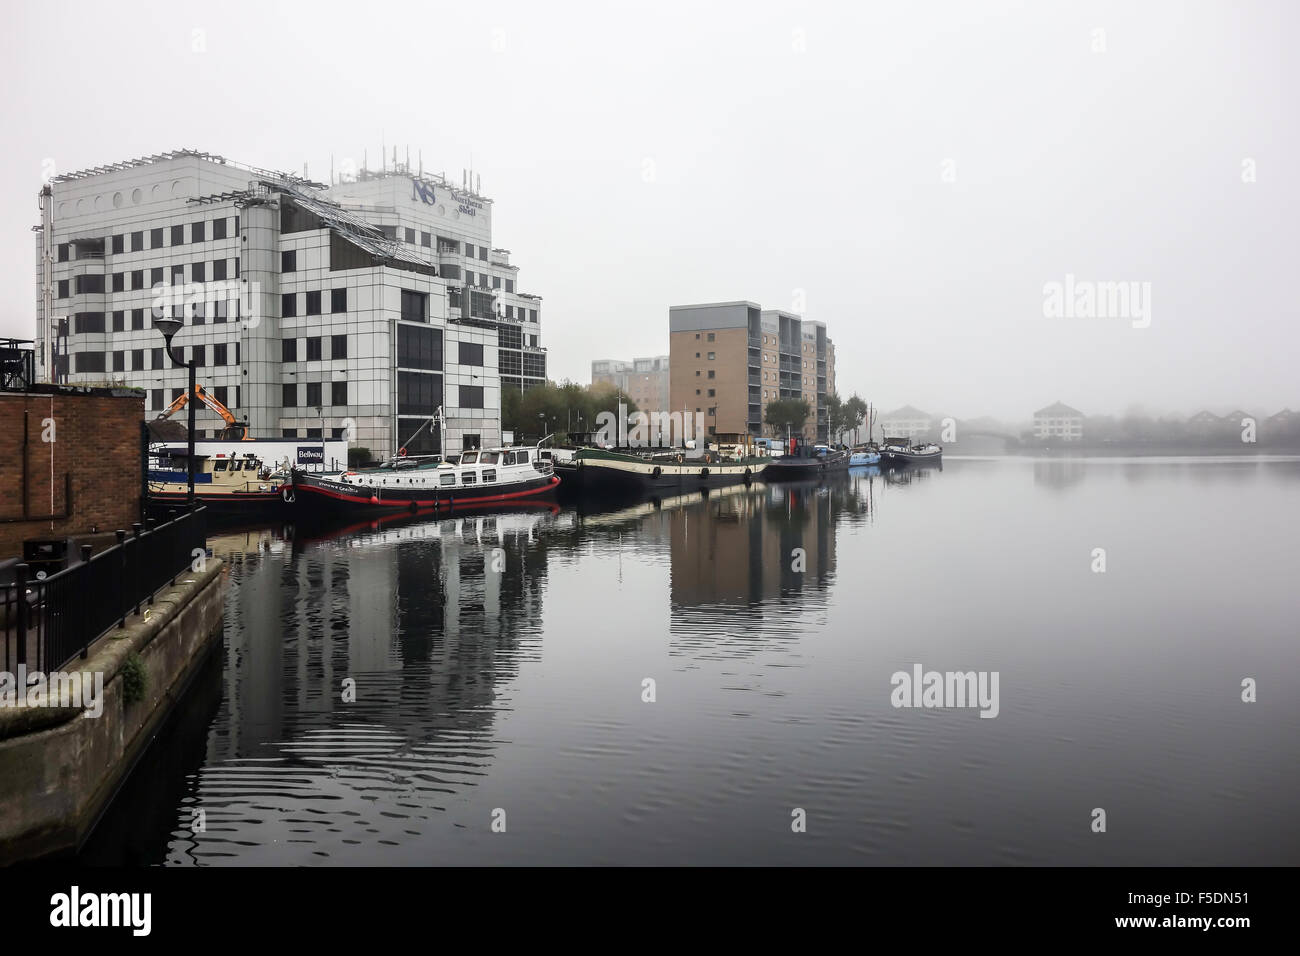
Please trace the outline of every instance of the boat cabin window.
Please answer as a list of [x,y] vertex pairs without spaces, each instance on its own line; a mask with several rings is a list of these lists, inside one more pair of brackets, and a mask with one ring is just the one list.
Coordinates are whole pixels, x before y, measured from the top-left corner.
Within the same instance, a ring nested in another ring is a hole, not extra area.
[[240,460],[237,459],[230,462],[230,471],[235,472],[240,471],[243,464]]
[[483,483],[495,482],[496,478],[496,469],[485,469],[482,474],[482,479]]
[[218,459],[213,462],[213,472],[223,472],[227,470],[228,461],[224,459]]
[[478,452],[466,452],[461,455],[460,460],[460,464],[473,464],[477,463],[478,457]]
[[440,475],[440,484],[443,486],[450,486],[455,484],[455,474],[450,473]]
[[467,485],[476,484],[476,473],[473,471],[465,471],[461,473],[461,480],[462,484]]
[[498,463],[499,457],[497,452],[484,451],[480,455],[480,463],[486,465],[494,465]]

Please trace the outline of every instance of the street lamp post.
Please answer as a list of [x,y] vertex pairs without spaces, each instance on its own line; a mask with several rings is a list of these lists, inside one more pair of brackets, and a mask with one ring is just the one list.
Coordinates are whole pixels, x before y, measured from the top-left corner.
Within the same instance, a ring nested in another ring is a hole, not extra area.
[[172,350],[173,337],[184,323],[178,318],[162,317],[153,320],[153,327],[164,335],[166,352],[174,364],[188,368],[187,416],[188,420],[188,450],[187,461],[188,479],[187,508],[192,510],[195,504],[195,419],[196,365],[193,358],[187,363]]

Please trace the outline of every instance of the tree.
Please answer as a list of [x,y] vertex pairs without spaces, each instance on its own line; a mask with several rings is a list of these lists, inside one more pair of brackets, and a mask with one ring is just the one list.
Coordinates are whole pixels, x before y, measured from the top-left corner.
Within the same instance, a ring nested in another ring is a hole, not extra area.
[[832,392],[826,397],[827,419],[829,434],[829,441],[833,444],[838,444],[841,433],[845,430],[845,410],[843,402],[836,392]]
[[858,430],[863,426],[868,407],[865,401],[854,392],[844,404],[849,428],[853,430],[854,444],[858,444]]
[[803,427],[811,412],[810,406],[806,400],[790,398],[777,400],[768,404],[765,415],[765,423],[780,431],[788,427],[791,433],[799,432]]
[[518,442],[524,435],[540,437],[553,432],[556,441],[562,443],[569,439],[569,432],[595,432],[598,415],[605,410],[616,415],[619,401],[623,403],[628,414],[637,411],[637,406],[627,394],[607,385],[585,386],[568,380],[558,385],[549,382],[533,386],[522,392],[503,388],[502,411],[502,428],[514,431]]

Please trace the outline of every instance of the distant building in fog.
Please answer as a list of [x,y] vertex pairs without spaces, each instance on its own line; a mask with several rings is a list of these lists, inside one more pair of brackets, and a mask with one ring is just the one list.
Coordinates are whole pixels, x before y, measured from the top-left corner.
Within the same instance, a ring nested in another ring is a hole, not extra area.
[[670,378],[668,355],[634,359],[630,362],[618,360],[597,360],[592,362],[592,384],[609,384],[627,393],[639,410],[647,412],[660,411],[669,412]]
[[881,416],[880,425],[883,437],[917,438],[928,437],[933,425],[933,418],[928,414],[908,404],[900,408]]
[[1040,409],[1034,413],[1034,435],[1036,439],[1059,439],[1065,441],[1078,441],[1083,439],[1083,413],[1058,401],[1050,406]]

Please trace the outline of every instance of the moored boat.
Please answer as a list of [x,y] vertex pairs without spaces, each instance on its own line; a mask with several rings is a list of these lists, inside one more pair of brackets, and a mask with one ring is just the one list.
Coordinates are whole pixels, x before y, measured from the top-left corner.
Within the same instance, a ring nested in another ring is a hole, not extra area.
[[924,465],[941,463],[942,447],[934,443],[918,444],[914,445],[903,442],[895,442],[884,445],[881,450],[881,464],[889,466]]
[[337,516],[343,514],[376,514],[406,511],[451,511],[552,494],[560,481],[549,460],[542,460],[539,447],[509,447],[466,451],[454,463],[437,457],[423,458],[396,457],[375,468],[346,472],[333,478],[294,470],[288,496],[295,515]]
[[881,453],[873,448],[864,446],[853,449],[850,454],[850,467],[877,465],[881,460]]
[[796,440],[790,449],[779,458],[773,459],[763,475],[768,482],[781,481],[817,480],[829,474],[847,471],[851,457],[849,452],[832,450],[824,446],[814,446]]
[[[209,513],[216,517],[261,516],[278,514],[284,506],[285,481],[271,472],[258,455],[251,453],[241,454],[195,455],[195,499],[209,508]],[[188,499],[188,458],[185,452],[175,451],[152,460],[148,475],[148,506],[155,511],[185,506]]]
[[609,495],[655,493],[675,494],[751,482],[759,478],[770,465],[771,459],[757,456],[733,457],[710,451],[699,453],[667,450],[660,454],[644,454],[593,448],[547,450],[544,454],[553,455],[557,473],[563,476],[565,489],[593,495]]

